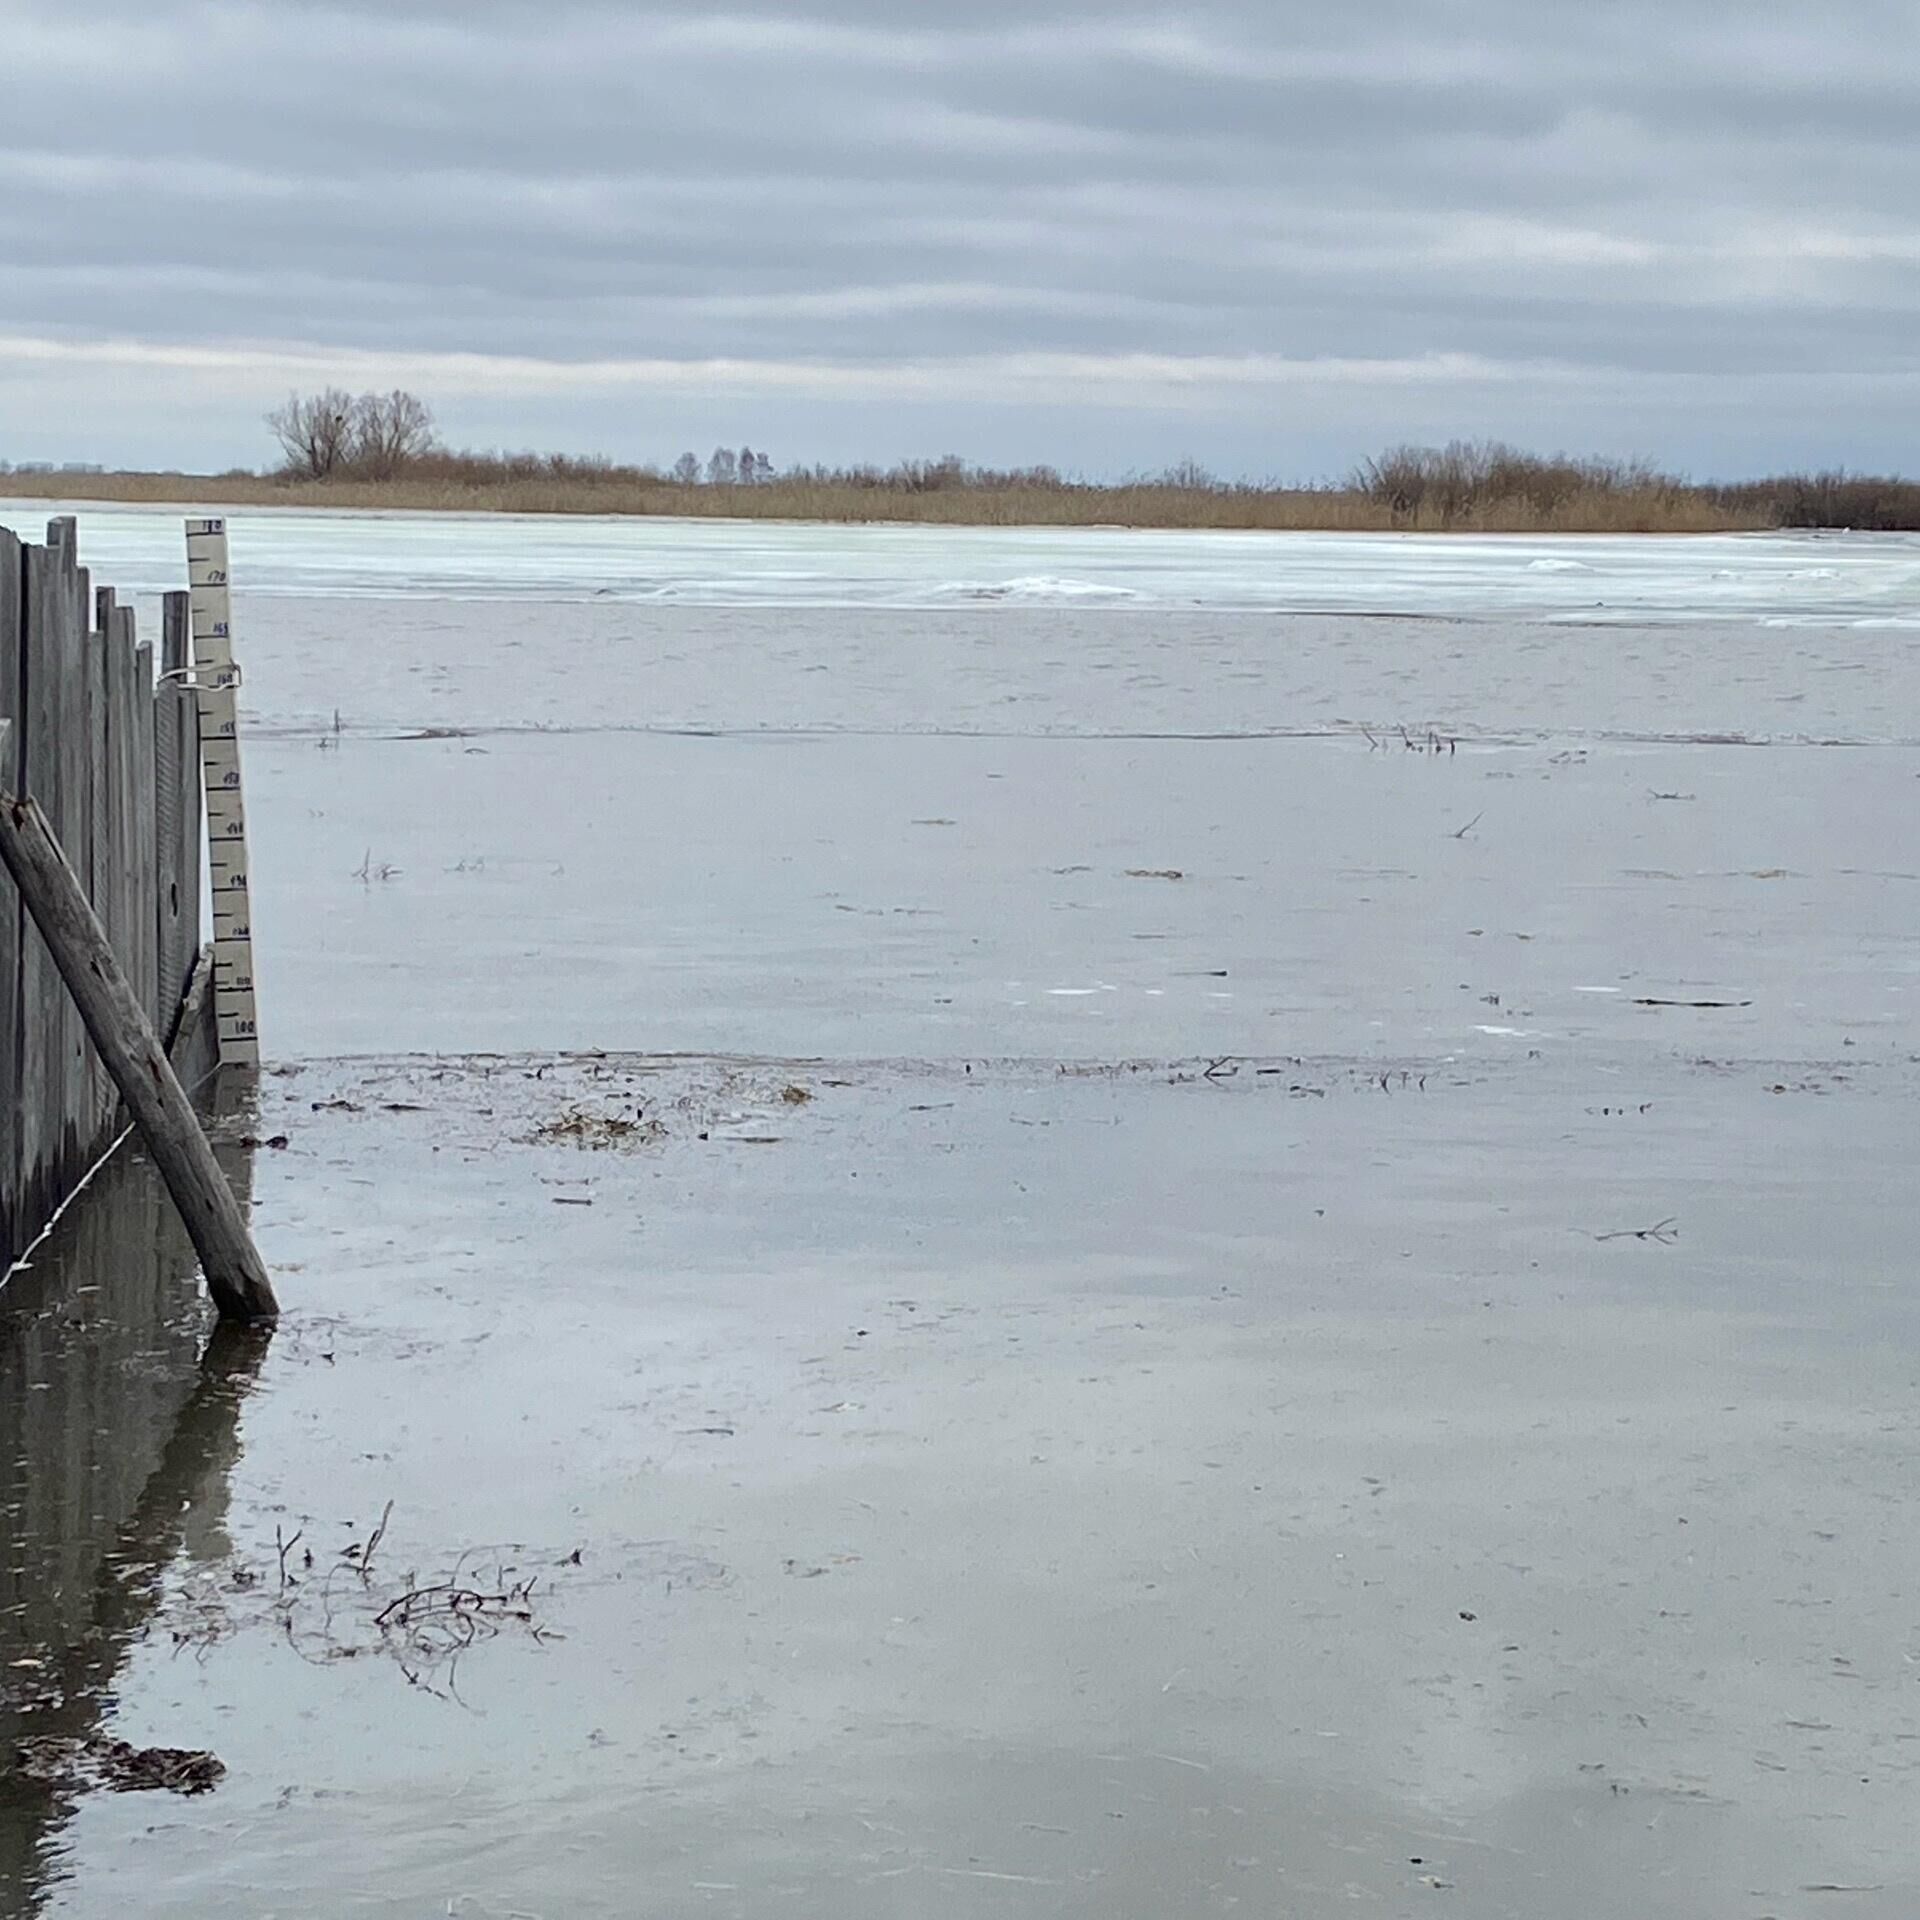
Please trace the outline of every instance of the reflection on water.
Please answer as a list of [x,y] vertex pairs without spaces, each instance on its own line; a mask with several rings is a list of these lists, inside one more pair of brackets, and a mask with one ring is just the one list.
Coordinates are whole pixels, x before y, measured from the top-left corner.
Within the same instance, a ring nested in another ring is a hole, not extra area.
[[[166,1567],[182,1552],[198,1561],[224,1557],[228,1473],[238,1452],[238,1415],[266,1350],[264,1336],[216,1325],[206,1304],[196,1263],[161,1183],[145,1157],[124,1149],[98,1176],[24,1268],[0,1285],[0,1766],[0,1916],[30,1915],[60,1875],[60,1833],[73,1798],[67,1790],[25,1779],[14,1765],[19,1743],[30,1736],[86,1737],[112,1712],[117,1671],[152,1614]],[[250,1191],[250,1153],[222,1146],[222,1163],[245,1203]]]

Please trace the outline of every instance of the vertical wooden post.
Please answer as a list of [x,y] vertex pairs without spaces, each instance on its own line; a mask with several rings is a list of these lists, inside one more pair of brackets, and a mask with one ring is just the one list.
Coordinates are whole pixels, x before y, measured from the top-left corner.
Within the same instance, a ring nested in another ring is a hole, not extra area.
[[[65,840],[91,809],[76,804],[75,790],[85,776],[83,651],[92,608],[82,604],[71,521],[58,519],[49,525],[47,546],[24,550],[23,710],[17,762],[18,793],[32,793],[44,810],[55,838]],[[43,941],[29,925],[23,926],[20,1120],[22,1157],[18,1191],[28,1219],[42,1224],[66,1196],[93,1131],[91,1084],[80,1023]]]
[[[21,1076],[24,907],[17,898],[0,899],[0,1262],[11,1262],[23,1244],[30,1212],[24,1204],[22,1091]],[[24,709],[24,548],[14,533],[0,526],[0,793],[17,792]]]
[[125,644],[132,655],[128,811],[129,827],[128,866],[131,877],[129,934],[120,954],[156,1032],[164,1028],[169,1010],[163,1011],[159,988],[157,942],[155,787],[155,678],[151,645],[136,641],[132,611],[124,614]]
[[167,676],[184,676],[191,668],[190,643],[190,595],[184,591],[171,591],[162,596],[162,673]]
[[185,679],[190,669],[189,594],[175,591],[163,598],[162,680],[155,694],[156,961],[160,1014],[155,1027],[171,1042],[200,950],[202,881],[200,767],[196,695]]
[[216,1162],[211,1145],[39,804],[31,795],[0,796],[0,852],[93,1041],[163,1177],[201,1261],[211,1293],[223,1317],[258,1322],[277,1317],[277,1300],[239,1208]]
[[[85,636],[81,658],[86,727],[85,733],[89,823],[86,845],[63,839],[62,845],[87,888],[88,895],[111,941],[118,936],[115,884],[119,851],[114,832],[113,782],[111,769],[112,725],[108,699],[108,662],[116,594],[104,586],[94,594],[94,630]],[[92,1089],[96,1133],[113,1125],[119,1097],[102,1063],[93,1060]],[[24,784],[13,791],[30,791]]]

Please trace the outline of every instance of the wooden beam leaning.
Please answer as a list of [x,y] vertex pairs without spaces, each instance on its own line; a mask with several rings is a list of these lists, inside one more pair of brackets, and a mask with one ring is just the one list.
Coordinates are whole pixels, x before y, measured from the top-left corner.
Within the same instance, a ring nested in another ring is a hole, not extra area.
[[39,802],[28,794],[0,796],[0,853],[101,1057],[166,1183],[201,1262],[212,1298],[224,1318],[260,1323],[277,1318],[278,1302],[240,1210],[196,1115]]

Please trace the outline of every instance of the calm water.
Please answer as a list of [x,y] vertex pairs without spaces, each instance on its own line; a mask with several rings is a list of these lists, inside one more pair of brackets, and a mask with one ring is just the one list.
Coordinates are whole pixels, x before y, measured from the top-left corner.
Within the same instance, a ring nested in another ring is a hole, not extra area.
[[[1092,1916],[1451,1911],[1480,1920],[1905,1920],[1920,1907],[1909,1483],[1920,1353],[1910,1166],[1920,1092],[1920,552],[1910,540],[1432,542],[245,515],[233,521],[268,1076],[227,1135],[252,1140],[256,1224],[290,1315],[265,1354],[201,1348],[189,1268],[143,1168],[126,1167],[4,1299],[0,1672],[12,1725],[217,1750],[230,1772],[204,1799],[0,1792],[0,1913],[171,1916]],[[447,1659],[376,1624],[399,1593],[455,1574],[539,1591],[536,1615]],[[177,515],[87,511],[82,559],[142,595],[177,583]],[[393,1502],[374,1575],[356,1558]]]

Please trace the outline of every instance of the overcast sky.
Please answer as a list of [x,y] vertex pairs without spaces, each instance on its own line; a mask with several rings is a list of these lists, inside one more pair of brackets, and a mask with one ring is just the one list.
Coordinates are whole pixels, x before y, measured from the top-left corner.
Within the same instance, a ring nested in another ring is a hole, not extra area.
[[1229,474],[1323,476],[1392,440],[1497,435],[1535,446],[1646,453],[1701,474],[1814,462],[1920,469],[1920,6],[1913,0],[1737,0],[1214,0],[1182,6],[982,0],[951,10],[888,0],[807,0],[706,11],[472,0],[157,6],[145,0],[0,0],[0,456],[197,465],[264,462],[261,410],[292,386],[406,384],[432,401],[449,439],[657,458],[746,440],[783,463],[941,453],[1109,473],[1194,457]]

